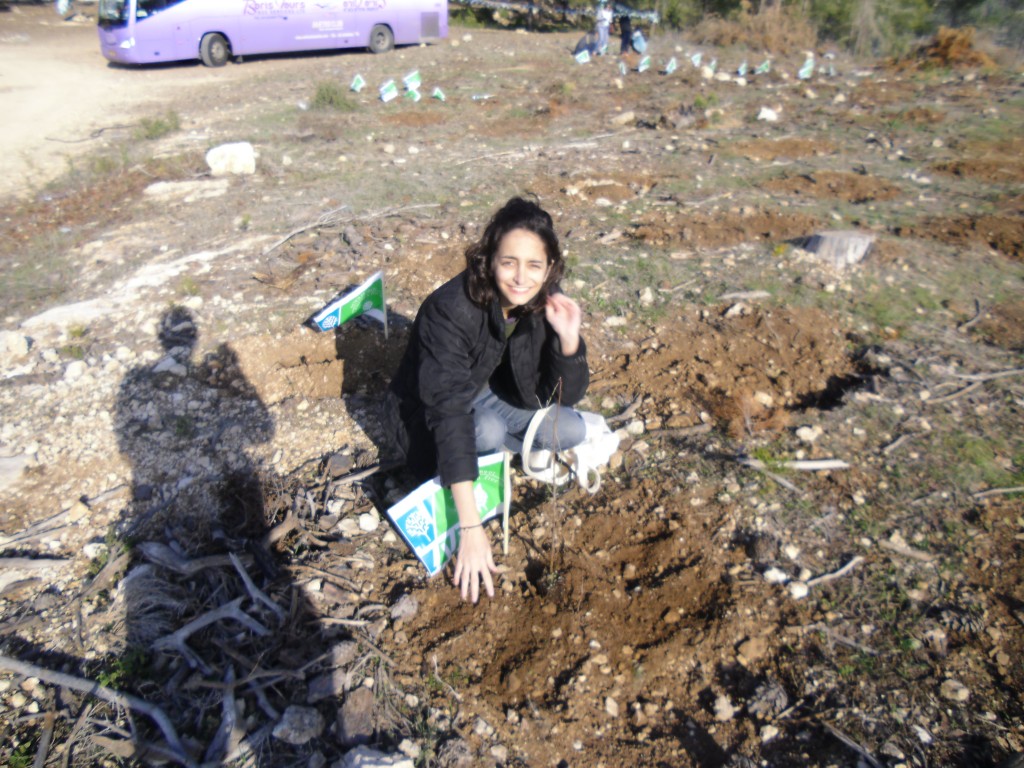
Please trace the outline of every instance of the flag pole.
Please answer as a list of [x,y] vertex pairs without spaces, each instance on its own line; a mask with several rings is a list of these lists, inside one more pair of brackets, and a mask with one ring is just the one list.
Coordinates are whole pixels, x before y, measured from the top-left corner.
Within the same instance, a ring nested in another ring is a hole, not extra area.
[[503,556],[507,557],[509,548],[509,527],[508,523],[511,497],[510,466],[511,460],[511,453],[505,450],[503,464],[503,517],[502,521],[503,535]]

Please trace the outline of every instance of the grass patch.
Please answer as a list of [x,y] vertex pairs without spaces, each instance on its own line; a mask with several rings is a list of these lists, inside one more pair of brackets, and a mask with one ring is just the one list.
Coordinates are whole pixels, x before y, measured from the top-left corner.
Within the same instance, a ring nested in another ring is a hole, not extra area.
[[322,82],[318,84],[310,105],[313,110],[333,110],[341,112],[355,112],[359,106],[348,97],[346,90],[336,82]]
[[174,110],[168,110],[163,116],[152,118],[142,118],[134,133],[134,138],[141,140],[154,140],[162,138],[180,129],[180,117]]

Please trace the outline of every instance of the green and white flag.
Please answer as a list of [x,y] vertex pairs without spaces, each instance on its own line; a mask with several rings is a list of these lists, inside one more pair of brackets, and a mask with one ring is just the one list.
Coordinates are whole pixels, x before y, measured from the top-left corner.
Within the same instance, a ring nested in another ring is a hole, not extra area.
[[439,87],[435,87],[432,93],[432,97],[443,102],[447,101],[444,93]]
[[[460,523],[451,490],[442,486],[439,478],[435,477],[422,485],[386,511],[388,517],[426,568],[430,576],[436,575],[457,552],[460,540]],[[511,497],[509,477],[509,453],[503,452],[478,458],[479,475],[472,486],[481,522],[486,522],[501,514],[506,517]]]
[[650,68],[651,61],[649,56],[644,56],[639,63],[637,70],[639,72],[643,72]]
[[421,76],[418,70],[416,70],[406,75],[403,79],[403,83],[407,91],[408,90],[418,90],[422,82]]
[[386,339],[388,329],[382,271],[378,271],[367,279],[363,284],[329,304],[312,317],[312,321],[320,331],[326,331],[337,327],[357,316],[365,314],[383,323]]
[[590,54],[588,50],[584,49],[575,55],[575,59],[579,64],[583,64],[588,63],[591,59]]
[[770,59],[766,59],[763,63],[756,68],[754,74],[759,75],[763,74],[767,74],[770,70]]
[[628,69],[624,61],[619,61],[618,66],[619,72],[621,76],[626,76]]
[[386,103],[396,98],[399,94],[397,86],[394,80],[392,78],[379,87],[380,100]]
[[702,53],[698,52],[691,55],[690,59],[692,64],[694,68],[699,68],[701,64],[702,58]]
[[666,74],[672,74],[677,68],[677,61],[675,57],[671,57],[666,66],[664,72]]
[[350,90],[358,93],[365,87],[366,83],[364,79],[360,74],[356,74],[353,79],[350,86]]
[[419,91],[414,89],[409,89],[404,95],[404,99],[414,102],[419,102],[421,99],[421,95]]

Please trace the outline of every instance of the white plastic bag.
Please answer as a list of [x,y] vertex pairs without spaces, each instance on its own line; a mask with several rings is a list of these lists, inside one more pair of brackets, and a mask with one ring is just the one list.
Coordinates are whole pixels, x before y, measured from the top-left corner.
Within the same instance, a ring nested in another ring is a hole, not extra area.
[[[600,468],[606,465],[619,446],[619,438],[611,430],[602,416],[591,412],[579,411],[585,425],[585,438],[582,443],[555,456],[551,451],[543,450],[533,451],[532,446],[537,428],[554,405],[537,412],[532,419],[524,436],[522,458],[523,470],[528,476],[556,486],[563,485],[573,474],[582,488],[594,495],[600,487],[601,481]],[[569,471],[559,466],[559,459],[569,466]]]

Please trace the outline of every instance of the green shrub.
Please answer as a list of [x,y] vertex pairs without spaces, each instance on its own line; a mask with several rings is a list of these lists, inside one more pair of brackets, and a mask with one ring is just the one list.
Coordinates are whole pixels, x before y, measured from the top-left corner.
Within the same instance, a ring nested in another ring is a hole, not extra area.
[[355,111],[356,105],[347,96],[344,88],[336,82],[323,82],[318,85],[311,104],[312,109],[332,109],[337,111],[348,112]]

